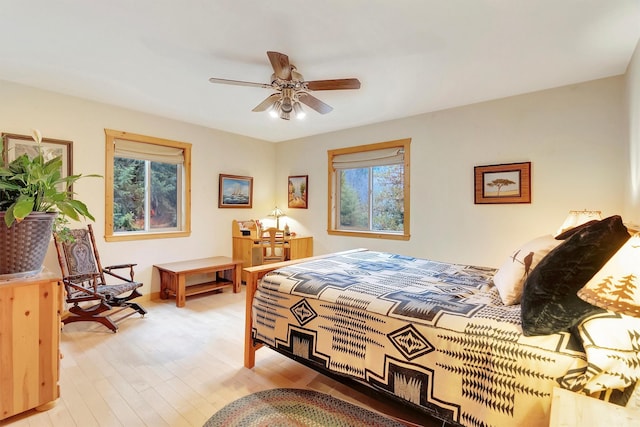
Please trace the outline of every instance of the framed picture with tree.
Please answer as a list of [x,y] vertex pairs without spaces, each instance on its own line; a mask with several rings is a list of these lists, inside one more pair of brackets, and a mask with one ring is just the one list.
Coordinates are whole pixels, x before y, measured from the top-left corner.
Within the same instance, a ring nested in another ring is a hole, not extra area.
[[308,209],[308,175],[302,175],[298,176],[288,176],[288,208],[295,208]]
[[495,204],[518,203],[531,203],[531,162],[524,162],[522,163],[515,163],[494,165],[478,166],[474,167],[475,195],[475,204]]

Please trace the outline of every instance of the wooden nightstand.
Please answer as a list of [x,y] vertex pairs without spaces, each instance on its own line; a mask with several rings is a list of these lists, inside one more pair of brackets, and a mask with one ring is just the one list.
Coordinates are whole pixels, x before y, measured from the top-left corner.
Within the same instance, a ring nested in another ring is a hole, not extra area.
[[595,426],[628,427],[640,425],[640,406],[635,402],[630,402],[631,407],[623,407],[560,388],[554,388],[550,420],[550,427],[562,427],[579,426],[586,427]]

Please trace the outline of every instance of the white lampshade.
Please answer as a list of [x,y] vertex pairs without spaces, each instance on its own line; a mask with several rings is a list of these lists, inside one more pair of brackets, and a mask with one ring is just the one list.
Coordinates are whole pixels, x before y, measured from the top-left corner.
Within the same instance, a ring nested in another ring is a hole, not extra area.
[[598,307],[631,316],[640,317],[640,233],[636,233],[628,240],[591,279],[578,293],[579,297],[585,301]]
[[593,210],[570,210],[566,218],[561,226],[556,233],[555,236],[559,235],[565,231],[583,224],[588,222],[592,220],[602,220],[601,211]]
[[286,216],[285,213],[276,206],[275,207],[268,215],[270,217],[275,217],[276,219],[276,228],[280,229],[279,228],[279,218],[283,216]]

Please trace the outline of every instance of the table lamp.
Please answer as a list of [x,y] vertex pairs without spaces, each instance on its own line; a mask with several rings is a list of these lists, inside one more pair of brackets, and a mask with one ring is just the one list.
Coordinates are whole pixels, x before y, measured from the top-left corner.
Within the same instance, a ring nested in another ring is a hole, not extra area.
[[275,217],[276,219],[276,228],[279,229],[280,229],[279,224],[279,218],[283,216],[286,216],[283,211],[281,211],[276,205],[275,208],[270,212],[268,216],[271,217]]
[[593,210],[588,210],[570,210],[568,214],[563,223],[556,233],[555,236],[559,235],[567,230],[583,224],[592,220],[601,220],[601,211]]
[[591,279],[583,288],[578,291],[578,296],[586,302],[601,308],[631,316],[640,317],[640,233],[636,233],[625,243]]

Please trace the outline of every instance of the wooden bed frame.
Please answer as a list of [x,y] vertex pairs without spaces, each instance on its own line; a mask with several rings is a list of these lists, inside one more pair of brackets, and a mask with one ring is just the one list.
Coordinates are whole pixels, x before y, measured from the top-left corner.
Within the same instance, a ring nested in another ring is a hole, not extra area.
[[244,362],[244,366],[249,369],[255,367],[255,352],[263,345],[259,343],[254,343],[252,336],[252,304],[259,280],[265,275],[270,272],[280,268],[316,259],[320,259],[339,254],[345,254],[369,250],[362,248],[357,249],[304,258],[252,267],[242,269],[246,274],[246,299],[245,322]]

